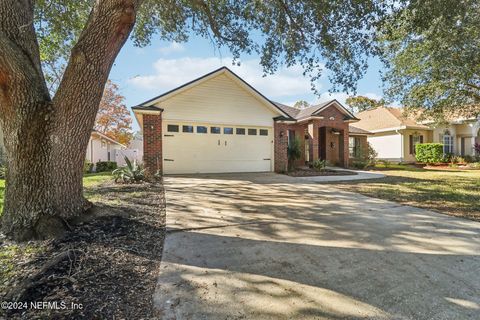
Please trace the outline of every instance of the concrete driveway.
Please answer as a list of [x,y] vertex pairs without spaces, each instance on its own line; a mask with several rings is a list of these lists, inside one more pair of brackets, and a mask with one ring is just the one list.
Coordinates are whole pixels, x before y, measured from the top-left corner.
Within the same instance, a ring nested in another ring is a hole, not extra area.
[[451,217],[428,211],[334,189],[328,185],[311,183],[286,176],[271,174],[227,175],[179,177],[165,177],[167,204],[167,224],[168,230],[154,301],[160,317],[164,319],[429,319],[480,319],[480,223]]

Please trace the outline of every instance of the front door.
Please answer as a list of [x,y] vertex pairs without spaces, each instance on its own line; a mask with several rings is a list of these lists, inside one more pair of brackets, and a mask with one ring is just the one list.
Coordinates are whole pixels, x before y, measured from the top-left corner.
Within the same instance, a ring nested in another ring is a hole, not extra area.
[[319,130],[319,159],[322,160],[326,160],[326,127],[320,127]]

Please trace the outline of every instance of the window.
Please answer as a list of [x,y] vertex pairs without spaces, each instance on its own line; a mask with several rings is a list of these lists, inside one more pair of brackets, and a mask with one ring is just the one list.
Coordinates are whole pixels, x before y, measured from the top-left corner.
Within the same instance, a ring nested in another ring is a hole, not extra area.
[[289,147],[291,143],[295,138],[295,131],[293,130],[288,130],[287,143],[287,144]]
[[220,127],[210,127],[210,132],[213,134],[220,134],[221,132],[221,131]]
[[107,144],[105,140],[101,140],[101,147],[103,148],[107,148]]
[[236,128],[236,134],[239,135],[245,135],[245,128]]
[[266,129],[260,129],[259,132],[260,135],[263,136],[268,136],[268,130]]
[[204,134],[208,133],[207,127],[205,126],[197,126],[197,133],[201,133]]
[[183,125],[182,128],[182,132],[187,133],[193,133],[194,131],[193,126],[189,125]]
[[423,136],[417,133],[413,133],[415,134],[409,136],[409,152],[411,155],[415,155],[416,151],[415,150],[417,144],[419,144],[423,143]]
[[443,150],[444,154],[452,154],[453,152],[454,145],[453,144],[453,137],[450,132],[449,130],[445,130],[443,137]]
[[223,129],[224,134],[233,134],[233,128],[228,127],[224,127],[224,131]]
[[350,138],[349,136],[349,154],[350,158],[356,158],[360,157],[360,138],[351,136]]
[[177,125],[167,125],[167,131],[170,132],[179,132],[179,126]]
[[248,129],[248,135],[257,135],[257,129]]

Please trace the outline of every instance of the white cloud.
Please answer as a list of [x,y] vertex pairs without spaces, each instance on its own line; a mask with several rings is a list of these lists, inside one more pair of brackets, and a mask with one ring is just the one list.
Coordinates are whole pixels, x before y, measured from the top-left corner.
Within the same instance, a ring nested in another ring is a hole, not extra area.
[[168,46],[160,48],[157,50],[163,55],[168,55],[170,54],[183,52],[185,49],[184,45],[181,44],[176,42],[173,42],[168,45]]
[[297,95],[307,95],[311,93],[310,79],[302,75],[303,71],[300,66],[295,66],[288,68],[282,67],[274,74],[263,77],[263,72],[258,59],[244,60],[240,66],[233,66],[225,64],[225,62],[230,62],[232,58],[227,58],[221,59],[216,57],[202,58],[198,58],[184,57],[186,58],[171,59],[161,58],[154,63],[154,68],[155,72],[151,75],[138,76],[129,80],[129,82],[141,88],[155,90],[159,92],[168,90],[197,78],[220,67],[226,65],[251,85],[269,98],[274,98]]

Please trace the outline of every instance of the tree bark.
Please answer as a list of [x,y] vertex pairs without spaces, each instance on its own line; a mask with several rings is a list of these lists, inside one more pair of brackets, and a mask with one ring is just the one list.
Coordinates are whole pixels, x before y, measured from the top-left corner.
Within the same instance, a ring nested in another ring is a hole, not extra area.
[[20,240],[51,237],[63,231],[67,220],[83,213],[91,205],[83,198],[82,171],[86,149],[108,74],[119,51],[127,39],[133,27],[140,1],[128,0],[110,0],[96,1],[85,27],[77,43],[72,50],[71,56],[55,97],[51,100],[41,69],[38,46],[33,23],[33,4],[31,0],[3,0],[0,4],[0,123],[3,129],[8,168],[4,209],[1,222],[3,231],[11,237]]

